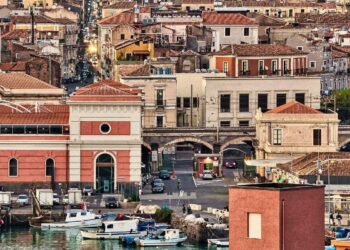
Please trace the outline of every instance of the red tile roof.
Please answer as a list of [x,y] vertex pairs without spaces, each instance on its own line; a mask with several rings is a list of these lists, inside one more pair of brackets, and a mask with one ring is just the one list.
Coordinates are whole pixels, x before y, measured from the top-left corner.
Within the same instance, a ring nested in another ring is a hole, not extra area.
[[257,25],[257,22],[241,14],[235,13],[227,13],[207,12],[203,12],[202,14],[203,20],[203,24],[208,25]]
[[71,101],[94,101],[92,102],[101,101],[119,101],[123,102],[132,101],[141,101],[141,97],[139,96],[140,90],[132,88],[127,85],[117,82],[109,80],[103,80],[105,81],[98,82],[81,88],[76,91],[73,96],[68,99]]
[[130,9],[134,8],[135,5],[137,5],[137,2],[131,1],[119,1],[121,2],[117,2],[113,4],[103,7],[105,9]]
[[336,50],[332,50],[332,51],[331,55],[333,59],[340,58],[347,58],[348,56],[348,54],[347,53]]
[[29,36],[30,32],[30,30],[14,30],[12,31],[7,33],[3,35],[2,34],[2,39],[9,40],[18,40],[20,38],[27,38]]
[[322,114],[322,112],[295,101],[290,101],[290,102],[275,108],[271,110],[266,112],[267,113],[275,113],[294,114]]
[[[39,15],[35,15],[34,18],[35,23],[37,24],[41,23],[46,24],[75,24],[75,22],[67,18],[52,18],[41,14]],[[28,16],[11,16],[11,21],[14,23],[19,23],[30,24],[31,22],[31,16],[27,15]]]
[[306,55],[307,53],[291,47],[284,45],[262,44],[233,44],[235,45],[231,45],[227,46],[221,50],[216,52],[211,53],[211,55],[226,55],[247,56],[271,56],[294,55]]
[[65,125],[69,124],[69,105],[47,105],[45,104],[38,107],[39,111],[35,112],[35,105],[22,105],[31,112],[27,112],[21,113],[16,110],[6,106],[0,106],[0,124],[48,124]]
[[105,18],[98,22],[99,25],[113,25],[126,24],[130,24],[130,25],[134,24],[134,20],[135,14],[132,12],[122,12],[109,17]]
[[7,89],[56,89],[58,88],[54,86],[47,83],[36,78],[21,72],[13,72],[9,73],[0,73],[0,87]]
[[214,0],[182,0],[182,4],[214,4]]

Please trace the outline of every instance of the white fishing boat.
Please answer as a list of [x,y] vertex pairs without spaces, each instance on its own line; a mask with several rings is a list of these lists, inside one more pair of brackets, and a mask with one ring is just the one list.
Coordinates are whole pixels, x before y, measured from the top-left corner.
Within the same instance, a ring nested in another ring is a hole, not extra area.
[[211,245],[215,245],[219,247],[228,247],[229,245],[229,239],[227,238],[222,238],[218,239],[208,239],[208,244]]
[[102,224],[102,220],[100,215],[97,215],[90,211],[82,210],[68,210],[67,213],[65,221],[63,222],[42,223],[41,226],[42,229],[67,228],[93,228],[100,227]]
[[151,235],[144,238],[136,239],[135,242],[138,246],[175,246],[180,244],[187,240],[187,236],[186,236],[177,229],[165,229],[164,232],[164,237],[159,237],[156,235]]
[[81,234],[84,239],[119,239],[122,237],[132,236],[137,237],[145,236],[147,233],[147,231],[138,231],[138,226],[139,220],[135,219],[130,220],[110,221],[107,221],[103,222],[102,228],[101,230],[93,231],[87,231],[81,230]]

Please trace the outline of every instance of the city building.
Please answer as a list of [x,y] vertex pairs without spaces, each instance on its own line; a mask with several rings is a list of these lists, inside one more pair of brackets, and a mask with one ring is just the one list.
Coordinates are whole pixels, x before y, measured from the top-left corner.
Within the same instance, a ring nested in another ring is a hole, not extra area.
[[214,10],[214,0],[183,0],[181,6],[182,10],[187,11],[195,10],[208,11]]
[[142,65],[134,70],[126,73],[126,67],[121,67],[119,71],[121,75],[120,80],[121,82],[135,88],[139,88],[142,94],[144,104],[142,114],[142,128],[173,128],[177,126],[176,117],[177,110],[176,106],[177,86],[176,78],[174,74],[174,64],[166,64],[160,60],[155,62],[150,65]]
[[210,68],[218,70],[220,72],[226,73],[230,77],[239,77],[278,76],[282,76],[305,75],[307,72],[307,53],[291,47],[283,45],[262,44],[254,45],[245,44],[243,45],[239,44],[237,45],[230,45],[216,52],[211,53],[209,57],[210,59]]
[[241,14],[235,13],[209,12],[203,12],[202,15],[203,21],[203,25],[207,26],[213,30],[213,40],[212,51],[218,51],[227,45],[234,44],[239,44],[243,43],[252,44],[258,44],[258,26],[257,22]]
[[264,112],[284,104],[290,101],[295,100],[310,106],[315,109],[320,109],[320,79],[319,77],[302,77],[298,76],[290,77],[265,77],[237,77],[239,78],[207,77],[203,79],[203,87],[205,90],[205,100],[201,100],[204,120],[202,121],[205,127],[238,127],[255,126],[255,115],[258,107]]
[[315,250],[324,249],[325,222],[324,186],[292,184],[263,183],[265,184],[252,184],[233,186],[229,187],[229,231],[230,250],[253,249],[268,250],[291,249],[304,249]]
[[257,144],[255,148],[257,159],[286,158],[291,155],[295,156],[313,152],[336,152],[338,147],[338,126],[339,122],[337,113],[330,110],[320,111],[298,102],[294,101],[289,102],[264,113],[259,109],[256,115],[256,138]]
[[60,182],[63,187],[77,185],[89,184],[98,192],[112,192],[122,185],[135,184],[141,182],[141,98],[137,89],[133,89],[120,83],[111,81],[104,81],[82,87],[69,97],[65,104],[55,105],[35,105],[18,108],[17,106],[1,106],[0,163],[0,181],[7,190],[23,190],[33,186],[40,187],[57,186]]
[[23,0],[23,8],[25,9],[29,9],[30,7],[47,8],[52,8],[53,6],[53,0]]

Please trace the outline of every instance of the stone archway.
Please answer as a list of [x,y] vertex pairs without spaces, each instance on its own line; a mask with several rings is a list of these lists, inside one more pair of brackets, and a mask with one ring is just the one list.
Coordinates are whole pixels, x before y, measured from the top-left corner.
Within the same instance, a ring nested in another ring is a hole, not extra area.
[[254,137],[250,137],[246,136],[244,137],[240,137],[233,139],[230,140],[225,142],[225,143],[221,145],[220,150],[221,151],[228,147],[229,145],[236,144],[242,144],[246,143],[243,141],[250,141],[254,139]]
[[174,140],[167,143],[163,146],[159,148],[159,152],[163,152],[164,148],[168,146],[178,144],[176,143],[187,142],[192,142],[202,144],[204,145],[212,151],[213,151],[213,146],[209,143],[205,141],[198,138],[192,137],[183,137]]

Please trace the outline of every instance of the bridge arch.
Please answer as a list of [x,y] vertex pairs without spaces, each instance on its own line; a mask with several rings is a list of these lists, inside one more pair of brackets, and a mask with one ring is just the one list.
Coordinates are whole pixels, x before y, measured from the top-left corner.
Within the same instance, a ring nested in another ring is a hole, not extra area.
[[161,147],[159,148],[159,152],[162,152],[166,146],[173,145],[178,144],[176,143],[187,142],[192,142],[202,144],[206,146],[208,148],[213,151],[213,146],[209,143],[205,141],[198,138],[192,137],[183,137],[171,141],[165,144]]
[[345,139],[345,140],[340,142],[340,140],[338,144],[339,146],[338,147],[340,148],[345,145],[345,144],[350,143],[350,138],[349,138]]
[[148,143],[144,141],[143,140],[142,145],[150,151],[152,151],[151,145]]
[[246,143],[243,141],[250,141],[254,138],[252,137],[244,136],[246,137],[238,137],[225,142],[222,146],[221,144],[220,151],[221,151],[228,147],[229,145],[234,144],[242,144]]

